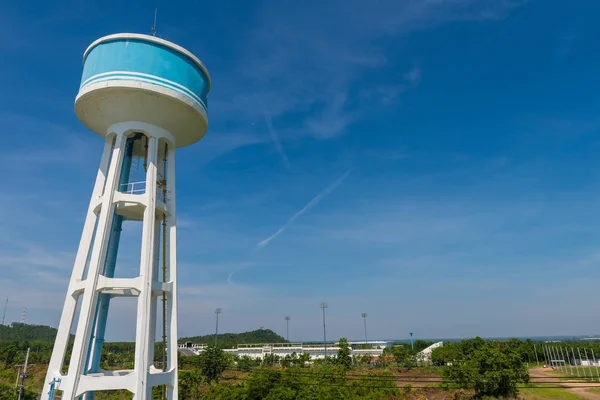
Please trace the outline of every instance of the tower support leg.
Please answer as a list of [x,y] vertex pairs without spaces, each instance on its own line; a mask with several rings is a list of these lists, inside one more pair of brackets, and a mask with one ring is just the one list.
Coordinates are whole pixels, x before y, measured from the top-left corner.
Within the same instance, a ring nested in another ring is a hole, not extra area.
[[[158,127],[140,122],[126,122],[113,125],[109,129],[72,274],[46,379],[46,386],[42,394],[42,400],[46,400],[57,391],[61,391],[63,400],[73,400],[85,396],[86,400],[92,400],[95,391],[124,389],[131,392],[135,400],[151,400],[153,386],[166,386],[166,399],[177,399],[176,249],[175,176],[175,145],[172,135]],[[108,310],[108,300],[115,296],[137,296],[136,343],[133,370],[105,371],[99,367]],[[114,278],[120,228],[123,219],[121,208],[125,206],[140,210],[139,219],[142,223],[141,254],[138,277],[130,278]],[[148,148],[143,150],[147,167],[144,193],[129,192],[121,188],[124,176],[128,176],[131,164],[129,144],[133,135],[146,134]],[[164,321],[167,333],[166,364],[159,369],[153,365],[157,318],[157,301],[164,293],[166,300]],[[75,333],[72,352],[66,373],[63,366],[72,327]],[[167,269],[166,282],[159,275],[158,260],[162,253]],[[161,234],[160,223],[166,218],[165,251],[161,251]],[[157,192],[159,180],[166,180],[166,195]],[[166,172],[168,176],[159,176],[161,158]],[[75,322],[75,315],[78,304],[80,308],[79,316]]]

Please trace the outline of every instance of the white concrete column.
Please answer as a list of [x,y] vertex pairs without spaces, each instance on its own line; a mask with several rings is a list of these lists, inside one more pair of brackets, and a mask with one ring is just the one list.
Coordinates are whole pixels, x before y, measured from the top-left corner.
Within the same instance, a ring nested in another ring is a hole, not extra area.
[[[61,317],[59,324],[56,338],[45,381],[46,384],[56,378],[62,377],[62,367],[66,353],[70,333],[77,305],[78,298],[81,293],[78,289],[82,286],[81,283],[85,270],[87,259],[93,242],[98,216],[94,209],[98,200],[102,195],[106,183],[110,160],[114,151],[115,135],[111,135],[106,138],[96,179],[88,209],[81,238],[70,281]],[[42,400],[48,399],[47,386],[44,384],[44,390],[42,394]]]
[[[155,219],[155,225],[153,259],[152,271],[153,281],[156,281],[160,274],[159,255],[160,257],[160,241],[161,223],[160,219]],[[155,348],[154,344],[156,335],[156,329],[157,325],[156,322],[154,324],[150,324],[150,331],[149,335],[152,341],[149,347],[149,357],[151,366],[155,356]],[[152,293],[150,314],[155,316],[157,313],[157,298],[156,293]]]
[[177,357],[178,357],[177,344],[178,335],[177,328],[177,264],[176,237],[176,185],[175,162],[175,144],[171,143],[168,147],[167,194],[167,206],[170,216],[167,220],[167,249],[168,279],[172,284],[172,290],[168,297],[167,316],[166,322],[168,331],[167,344],[168,349],[167,354],[167,371],[172,371],[173,381],[172,387],[168,391],[168,400],[178,400],[178,385],[177,372],[178,368]]
[[[95,311],[98,301],[98,294],[96,290],[100,266],[104,264],[111,223],[115,209],[113,202],[114,193],[118,188],[118,184],[126,138],[123,132],[117,132],[116,140],[110,163],[101,201],[101,205],[92,252],[89,262],[87,276],[83,285],[82,301],[68,373],[61,384],[64,399],[72,399],[81,376],[84,372]],[[82,252],[77,256],[85,259]]]
[[136,339],[135,370],[138,378],[133,400],[142,400],[151,399],[151,387],[148,383],[148,373],[153,361],[150,357],[149,346],[154,345],[154,338],[149,336],[153,330],[149,327],[156,325],[156,313],[152,313],[152,288],[154,264],[154,258],[156,223],[156,200],[158,156],[157,151],[158,138],[152,135],[149,140],[148,157],[148,168],[146,174],[145,209],[143,219],[140,274],[142,280],[141,291],[138,298]]

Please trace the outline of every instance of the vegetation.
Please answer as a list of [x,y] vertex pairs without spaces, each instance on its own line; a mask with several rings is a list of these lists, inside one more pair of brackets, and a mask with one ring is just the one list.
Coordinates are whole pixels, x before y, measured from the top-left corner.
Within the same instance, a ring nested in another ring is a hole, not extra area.
[[200,373],[205,379],[208,382],[218,381],[220,376],[230,363],[226,354],[222,349],[212,346],[208,346],[197,358],[197,366],[199,369]]
[[14,322],[10,325],[0,325],[0,340],[29,340],[50,341],[54,341],[57,333],[57,329],[48,326],[40,325],[29,325],[27,324]]
[[351,352],[346,338],[341,338],[339,342],[339,349],[337,353],[336,360],[336,364],[340,367],[346,370],[351,368],[352,362]]
[[[259,368],[243,378],[237,377],[230,377],[230,384],[209,385],[202,394],[202,399],[246,399],[250,400],[269,399],[273,400],[278,399],[284,400],[305,399],[323,400],[332,399],[392,399],[400,393],[395,384],[395,376],[377,371],[363,375],[357,379],[348,379],[346,370],[333,365],[320,365],[314,367],[308,372],[300,367],[295,367],[283,369]],[[185,399],[197,399],[199,395],[197,388],[190,392],[183,390],[191,385],[181,384],[180,389],[180,398]]]
[[[434,349],[432,353],[432,363],[440,366],[449,364],[466,356],[469,357],[485,342],[482,338],[477,338],[454,343],[445,341],[444,346]],[[504,341],[487,341],[490,343],[502,343],[506,348],[516,352],[523,363],[533,364],[539,361],[543,363],[544,359],[543,348],[543,343],[536,343],[529,339],[523,341],[515,338]]]
[[[179,357],[179,385],[180,399],[378,399],[463,399],[514,396],[528,400],[559,399],[570,399],[574,396],[565,389],[527,385],[529,376],[525,365],[544,360],[542,343],[526,340],[486,341],[480,338],[445,344],[432,352],[433,365],[425,368],[417,353],[432,343],[416,340],[414,351],[409,344],[400,344],[385,350],[382,357],[363,356],[352,358],[346,339],[340,339],[341,348],[336,355],[325,360],[310,360],[308,354],[293,353],[281,358],[274,354],[266,356],[264,360],[233,356],[211,345],[214,335],[181,340],[210,344],[200,356]],[[52,340],[43,339],[52,328],[34,326],[30,333],[24,324],[14,324],[10,327],[1,327],[6,336],[16,338],[12,340],[0,338],[0,400],[15,398],[15,384],[19,364],[23,363],[26,350],[30,347],[30,377],[26,383],[25,399],[36,399],[44,385],[45,369],[52,351]],[[105,343],[101,358],[101,366],[105,369],[125,369],[133,367],[134,343]],[[271,330],[259,330],[237,335],[230,334],[220,335],[219,344],[225,346],[253,342],[286,342]],[[130,392],[122,391],[96,393],[96,400],[117,400],[131,398]],[[578,342],[577,347],[600,354],[600,343]],[[157,343],[155,360],[162,360],[162,343]],[[154,388],[158,396],[160,388]],[[160,369],[160,362],[154,364]]]
[[[277,343],[286,343],[287,341],[281,336],[269,329],[261,329],[242,333],[229,333],[219,334],[217,341],[218,345],[223,348],[233,347],[239,344]],[[189,337],[180,338],[179,343],[191,342],[195,344],[214,344],[215,340],[215,334],[210,335]]]
[[455,384],[464,389],[473,389],[477,397],[490,396],[497,398],[502,397],[516,397],[518,393],[517,384],[522,383],[528,383],[529,379],[528,370],[517,349],[507,342],[483,341],[480,337],[462,342],[457,346],[460,351],[456,354],[457,359],[443,371],[444,380],[448,383]]
[[569,392],[564,389],[558,388],[541,388],[537,387],[535,388],[523,388],[520,390],[519,397],[525,400],[579,400],[583,398],[575,394]]

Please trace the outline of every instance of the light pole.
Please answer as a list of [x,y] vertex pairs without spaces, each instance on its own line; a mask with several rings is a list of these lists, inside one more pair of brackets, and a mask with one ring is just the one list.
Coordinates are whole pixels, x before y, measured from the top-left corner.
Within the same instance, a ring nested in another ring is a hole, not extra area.
[[325,314],[325,310],[328,306],[328,303],[324,302],[323,301],[320,305],[321,309],[322,308],[323,315],[323,319],[324,339],[324,346],[325,360],[327,357],[327,352],[326,333],[326,325]]
[[413,352],[414,350],[413,334],[413,333],[414,332],[409,332],[410,336],[411,348]]
[[367,316],[367,313],[362,313],[361,315],[364,321],[365,340],[365,344],[368,344],[367,335],[367,324],[366,320]]
[[285,316],[286,324],[286,339],[289,343],[289,326],[290,316]]
[[215,347],[217,346],[218,340],[218,327],[219,315],[222,311],[222,309],[221,308],[217,308],[215,309],[216,319],[216,325],[215,342]]

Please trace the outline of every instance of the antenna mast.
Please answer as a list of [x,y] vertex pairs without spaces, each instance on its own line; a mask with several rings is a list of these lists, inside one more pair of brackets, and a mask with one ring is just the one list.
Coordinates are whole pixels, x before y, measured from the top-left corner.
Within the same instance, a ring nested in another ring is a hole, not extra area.
[[25,323],[27,310],[27,305],[25,305],[23,311],[21,318],[20,323]]
[[157,15],[157,8],[155,8],[154,21],[152,28],[152,35],[155,36],[156,36],[156,31]]

